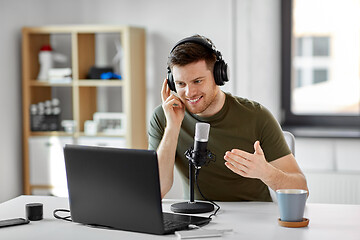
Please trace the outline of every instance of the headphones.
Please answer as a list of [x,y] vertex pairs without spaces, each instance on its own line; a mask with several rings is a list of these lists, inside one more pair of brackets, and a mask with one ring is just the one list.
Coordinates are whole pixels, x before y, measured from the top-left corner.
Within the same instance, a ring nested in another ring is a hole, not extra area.
[[[213,72],[215,83],[220,86],[224,85],[229,79],[228,78],[228,67],[224,60],[222,59],[222,55],[220,51],[218,51],[212,43],[205,38],[203,37],[188,37],[179,41],[172,49],[170,53],[171,54],[176,47],[182,44],[187,43],[189,42],[194,43],[201,45],[210,50],[216,55],[216,60],[214,66]],[[176,92],[175,81],[174,83],[173,75],[172,75],[170,67],[168,65],[167,70],[167,82],[169,87],[172,91]]]

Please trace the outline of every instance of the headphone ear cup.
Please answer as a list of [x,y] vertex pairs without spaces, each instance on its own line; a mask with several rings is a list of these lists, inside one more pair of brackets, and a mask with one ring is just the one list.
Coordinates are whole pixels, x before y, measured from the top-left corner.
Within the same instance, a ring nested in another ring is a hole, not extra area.
[[225,61],[222,60],[221,63],[221,73],[223,84],[226,84],[224,83],[229,81],[229,71],[228,66],[225,62]]
[[170,69],[168,67],[167,79],[167,83],[170,89],[171,90],[175,92],[176,92],[175,84],[173,78],[173,76]]
[[228,70],[227,64],[222,60],[219,60],[215,62],[214,69],[214,75],[215,83],[220,86],[224,85],[229,79],[228,78],[227,70]]

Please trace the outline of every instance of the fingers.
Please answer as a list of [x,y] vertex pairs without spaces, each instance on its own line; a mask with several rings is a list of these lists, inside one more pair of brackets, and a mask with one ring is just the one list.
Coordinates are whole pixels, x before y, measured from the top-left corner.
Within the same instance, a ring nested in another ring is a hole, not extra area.
[[[253,168],[253,164],[252,161],[254,157],[254,154],[249,153],[245,151],[237,149],[232,149],[231,151],[227,151],[225,154],[224,158],[226,161],[225,165],[232,171],[244,177],[250,177],[249,172],[251,172],[251,168]],[[258,149],[254,151],[257,153],[262,151],[259,145],[259,141],[256,141],[254,145],[254,148]]]
[[183,105],[181,101],[176,97],[172,95],[166,99],[164,103],[165,105],[170,106],[174,108],[183,108]]
[[165,78],[163,83],[161,93],[162,100],[164,103],[166,99],[171,95],[170,93],[170,89],[167,83],[167,79]]
[[260,142],[258,141],[257,140],[254,144],[254,150],[255,150],[254,154],[258,154],[263,155],[264,153],[260,145]]
[[184,107],[184,105],[176,93],[171,91],[167,82],[167,79],[164,79],[162,87],[161,94],[163,105],[165,107],[169,108],[169,106],[173,107],[174,108],[179,108],[183,109]]
[[242,150],[237,149],[233,149],[232,148],[231,153],[240,157],[246,160],[247,159],[251,159],[253,155],[253,154],[247,152]]
[[225,164],[229,169],[235,173],[244,177],[248,177],[248,173],[247,173],[249,170],[247,165],[249,160],[247,160],[243,158],[228,151],[229,152],[226,152],[224,159],[226,160]]
[[177,92],[171,92],[171,91],[168,84],[167,83],[167,79],[164,79],[163,85],[162,86],[161,95],[163,103],[165,103],[170,100],[172,99],[176,99],[179,100],[175,102],[173,106],[182,108],[183,106],[183,105],[179,97],[176,93]]
[[266,160],[264,153],[260,145],[260,141],[256,141],[254,144],[255,153],[253,154],[238,149],[234,149],[226,152],[224,158],[226,162],[225,165],[232,171],[244,177],[252,178],[256,178],[260,179],[268,170],[268,165],[270,165]]
[[[233,149],[232,151],[231,149],[231,152],[245,159],[251,159],[253,155],[253,154],[247,152],[242,150],[237,149]],[[258,141],[257,140],[254,144],[254,150],[255,150],[254,154],[264,155],[264,153],[260,145],[260,142]]]
[[242,175],[247,172],[248,168],[249,160],[246,159],[238,155],[232,153],[228,151],[225,155],[224,158],[226,161],[225,165],[230,169],[233,171]]
[[228,168],[235,173],[244,177],[248,176],[247,175],[247,173],[243,170],[236,167],[232,164],[230,162],[226,162],[225,164],[227,168]]
[[229,162],[234,166],[240,168],[243,166],[247,169],[250,165],[251,167],[251,162],[254,158],[254,155],[257,154],[263,155],[263,152],[260,146],[260,142],[258,141],[257,140],[254,144],[255,153],[253,154],[247,152],[242,150],[236,149],[232,149],[231,152],[229,151],[226,152],[224,158],[225,160]]
[[227,151],[225,154],[224,159],[229,162],[236,166],[241,165],[246,167],[247,166],[249,161],[251,161],[248,158],[235,154],[231,152]]

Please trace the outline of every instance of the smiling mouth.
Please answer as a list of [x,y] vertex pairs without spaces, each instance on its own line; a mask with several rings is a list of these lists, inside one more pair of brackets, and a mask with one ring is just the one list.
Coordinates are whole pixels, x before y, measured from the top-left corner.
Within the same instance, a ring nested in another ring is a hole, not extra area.
[[195,104],[203,97],[201,96],[195,99],[187,99],[187,101],[191,104]]

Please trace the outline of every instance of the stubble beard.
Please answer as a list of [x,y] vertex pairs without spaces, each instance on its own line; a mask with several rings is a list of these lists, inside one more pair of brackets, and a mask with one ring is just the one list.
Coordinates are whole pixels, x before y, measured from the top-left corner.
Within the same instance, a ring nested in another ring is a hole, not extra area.
[[191,106],[189,103],[190,107],[187,107],[187,108],[190,113],[199,115],[203,113],[210,108],[215,101],[217,94],[217,93],[214,89],[214,94],[211,96],[210,97],[211,99],[206,100],[206,95],[202,95],[202,99],[200,100],[204,101],[203,105],[204,105],[201,109],[197,110],[193,110],[192,111]]

